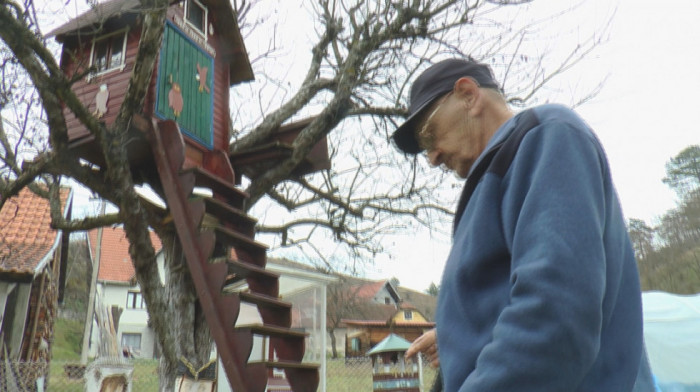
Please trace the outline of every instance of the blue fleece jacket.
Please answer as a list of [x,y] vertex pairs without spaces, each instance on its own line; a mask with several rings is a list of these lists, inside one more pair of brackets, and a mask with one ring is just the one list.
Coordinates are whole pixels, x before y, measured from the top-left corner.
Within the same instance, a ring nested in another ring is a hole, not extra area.
[[[560,105],[544,105],[533,110],[540,123],[525,135],[504,177],[488,172],[482,177],[463,213],[454,233],[453,244],[443,275],[436,318],[439,353],[446,392],[489,391],[600,391],[622,392],[635,390],[644,391],[651,382],[643,343],[641,298],[637,266],[604,151],[589,127],[572,111]],[[517,116],[500,127],[479,159],[512,132]]]

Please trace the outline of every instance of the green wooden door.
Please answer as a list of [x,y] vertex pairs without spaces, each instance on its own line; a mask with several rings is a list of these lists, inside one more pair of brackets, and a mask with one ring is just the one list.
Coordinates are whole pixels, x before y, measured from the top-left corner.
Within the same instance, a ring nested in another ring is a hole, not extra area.
[[213,82],[214,62],[212,57],[196,45],[175,26],[168,22],[165,28],[159,63],[157,87],[156,115],[162,118],[175,120],[185,134],[202,144],[211,149],[213,145],[213,97],[214,89]]

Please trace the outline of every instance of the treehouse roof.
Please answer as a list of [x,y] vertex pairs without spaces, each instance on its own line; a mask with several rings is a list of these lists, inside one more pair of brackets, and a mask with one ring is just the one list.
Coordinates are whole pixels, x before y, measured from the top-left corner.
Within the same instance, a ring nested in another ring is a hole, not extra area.
[[[140,0],[108,0],[99,3],[87,11],[46,34],[47,37],[54,36],[57,41],[63,43],[67,40],[82,35],[95,35],[107,29],[117,29],[134,23],[143,10]],[[210,9],[217,36],[221,41],[221,54],[226,62],[230,62],[230,84],[253,80],[254,76],[239,28],[236,15],[228,0],[199,0],[202,4]],[[179,3],[184,0],[171,1],[171,5]]]

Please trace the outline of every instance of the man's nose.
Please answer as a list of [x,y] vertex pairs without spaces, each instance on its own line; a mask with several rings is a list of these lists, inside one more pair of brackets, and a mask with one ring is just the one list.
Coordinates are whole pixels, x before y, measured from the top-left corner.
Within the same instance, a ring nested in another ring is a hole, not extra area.
[[435,167],[439,166],[442,162],[441,161],[442,155],[439,149],[433,149],[427,152],[427,157],[430,164]]

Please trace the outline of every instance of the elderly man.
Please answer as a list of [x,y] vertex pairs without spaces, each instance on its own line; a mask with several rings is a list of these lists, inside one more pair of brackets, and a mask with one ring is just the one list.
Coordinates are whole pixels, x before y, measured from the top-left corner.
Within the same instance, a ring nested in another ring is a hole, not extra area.
[[423,351],[433,352],[437,346],[445,391],[615,391],[654,391],[643,342],[641,296],[636,262],[603,148],[588,125],[572,111],[560,105],[544,105],[513,115],[488,66],[466,59],[451,59],[434,64],[417,78],[411,87],[409,117],[391,136],[399,150],[411,155],[424,151],[433,166],[443,165],[467,180],[455,214],[452,248],[446,262],[438,300],[436,329],[417,342],[408,354]]

